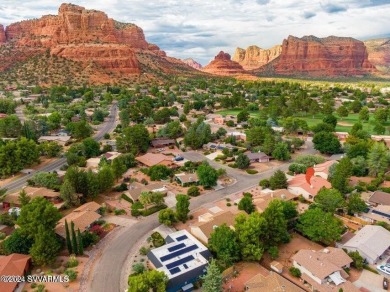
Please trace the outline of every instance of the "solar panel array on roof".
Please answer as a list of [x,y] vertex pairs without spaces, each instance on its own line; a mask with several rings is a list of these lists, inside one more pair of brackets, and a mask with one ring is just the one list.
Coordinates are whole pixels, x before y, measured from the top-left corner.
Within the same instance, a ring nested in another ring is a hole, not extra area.
[[186,239],[187,239],[189,238],[185,235],[183,235],[181,236],[176,238],[177,241],[182,241]]
[[180,265],[190,261],[194,259],[195,258],[191,255],[189,256],[188,256],[182,259],[180,259],[174,262],[167,265],[166,264],[167,269],[171,269],[175,267],[180,266]]
[[170,254],[164,256],[159,259],[163,262],[169,260],[186,253],[197,249],[198,247],[197,245],[193,245],[179,250]]
[[186,246],[185,245],[184,243],[181,243],[179,244],[168,248],[169,253],[170,252],[172,252],[182,248]]
[[372,210],[372,214],[373,213],[383,216],[387,218],[390,218],[390,215],[376,210]]
[[179,267],[175,267],[175,268],[169,270],[170,274],[173,275],[180,272],[181,271]]

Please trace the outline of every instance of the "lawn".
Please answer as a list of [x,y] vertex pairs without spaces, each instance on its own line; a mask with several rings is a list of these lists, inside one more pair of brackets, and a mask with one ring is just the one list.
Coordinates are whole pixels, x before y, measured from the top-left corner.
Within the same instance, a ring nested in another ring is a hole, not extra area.
[[[336,127],[336,132],[349,132],[354,124],[359,121],[359,114],[350,114],[346,117],[339,117],[336,113],[335,115],[338,119],[338,123]],[[323,114],[318,114],[314,115],[298,116],[307,121],[309,128],[319,123],[321,123],[324,116]],[[231,116],[236,116],[243,109],[238,108],[234,109],[227,109],[216,112],[224,116],[233,115]],[[370,114],[370,119],[368,123],[363,123],[363,129],[367,131],[367,132],[371,134],[375,134],[373,131],[374,126],[373,123],[374,119],[373,114]],[[259,112],[254,111],[250,113],[250,117],[259,117]],[[390,128],[390,120],[383,125],[387,128]],[[389,130],[386,131],[389,132]]]

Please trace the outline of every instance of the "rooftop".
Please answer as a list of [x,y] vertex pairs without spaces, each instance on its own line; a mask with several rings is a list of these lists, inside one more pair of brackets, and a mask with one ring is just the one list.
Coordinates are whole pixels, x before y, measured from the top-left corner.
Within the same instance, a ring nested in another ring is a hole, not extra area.
[[299,187],[303,189],[307,192],[314,196],[319,192],[322,187],[329,188],[331,188],[331,184],[328,181],[321,177],[312,176],[310,179],[310,185],[307,181],[306,176],[305,174],[301,174],[294,176],[288,183],[289,188],[292,187]]
[[235,220],[235,214],[229,211],[228,211],[217,214],[211,217],[209,221],[205,222],[201,222],[195,225],[194,226],[194,227],[198,227],[208,239],[210,238],[211,234],[214,230],[215,228],[225,224],[229,227],[234,226]]
[[390,194],[382,191],[375,191],[371,196],[369,199],[369,202],[372,203],[382,205],[390,205]]
[[142,156],[136,157],[136,160],[145,165],[149,167],[162,163],[164,161],[168,161],[172,162],[172,159],[169,157],[163,154],[159,153],[158,154],[152,153],[146,153],[146,154]]
[[[15,253],[7,256],[0,256],[0,275],[3,276],[11,275],[16,277],[17,276],[23,276],[27,264],[31,257],[27,255]],[[5,292],[10,292],[14,291],[17,286],[18,282],[8,282],[0,281],[0,291]]]
[[276,291],[301,292],[305,291],[280,275],[276,273],[271,271],[269,275],[265,276],[259,273],[255,276],[245,283],[246,291],[253,292],[261,292]]

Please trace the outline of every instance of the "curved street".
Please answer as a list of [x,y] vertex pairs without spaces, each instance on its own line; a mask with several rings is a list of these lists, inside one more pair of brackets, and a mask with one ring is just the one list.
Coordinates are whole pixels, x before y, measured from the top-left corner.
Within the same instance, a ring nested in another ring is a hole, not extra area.
[[[20,189],[26,184],[27,180],[31,179],[35,173],[41,171],[46,172],[50,172],[58,169],[66,163],[66,158],[60,158],[42,167],[31,173],[27,174],[20,178],[16,179],[10,183],[2,186],[2,188],[7,189],[7,193],[11,193]],[[105,133],[109,133],[115,129],[116,125],[116,118],[118,109],[116,104],[112,104],[110,111],[110,115],[108,116],[107,120],[99,130],[93,137],[96,141],[102,140]]]
[[[102,252],[102,256],[98,258],[91,271],[91,275],[89,278],[88,291],[100,292],[113,291],[125,291],[128,284],[121,280],[122,269],[132,248],[137,245],[137,242],[147,234],[160,225],[158,221],[158,213],[154,214],[142,219],[137,223],[124,229],[117,237],[113,238],[107,246]],[[214,191],[198,197],[191,198],[190,209],[192,211],[202,206],[218,200],[228,195],[243,191],[252,187],[257,186],[260,180],[271,176],[278,169],[286,171],[290,163],[286,163],[274,168],[256,175],[249,175],[243,172],[215,162],[208,160],[211,165],[217,168],[226,168],[227,174],[237,180],[235,184],[216,191]],[[195,160],[206,160],[202,154],[195,152],[187,152],[182,155]],[[300,152],[303,154],[315,154],[311,140],[307,140],[306,145],[307,149]]]

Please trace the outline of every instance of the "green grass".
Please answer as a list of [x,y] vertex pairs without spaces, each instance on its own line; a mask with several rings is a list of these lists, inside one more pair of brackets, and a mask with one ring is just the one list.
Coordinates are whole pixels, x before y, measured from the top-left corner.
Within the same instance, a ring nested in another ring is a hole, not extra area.
[[[354,124],[359,121],[359,115],[354,113],[350,114],[346,117],[341,118],[336,113],[335,115],[338,119],[338,124],[336,127],[336,132],[349,132]],[[321,123],[324,116],[323,114],[315,114],[317,115],[296,116],[303,119],[307,122],[309,127],[311,127]],[[370,114],[370,119],[368,123],[363,123],[363,129],[371,134],[375,134],[373,130],[374,126],[373,121],[374,123],[374,118],[373,114]],[[238,108],[234,109],[227,109],[215,112],[224,116],[230,115],[235,116],[243,109]],[[256,112],[250,112],[250,117],[258,117],[260,113]],[[390,127],[390,120],[384,124],[385,128]],[[345,125],[340,125],[340,123],[345,123]],[[388,129],[386,134],[390,132]]]

